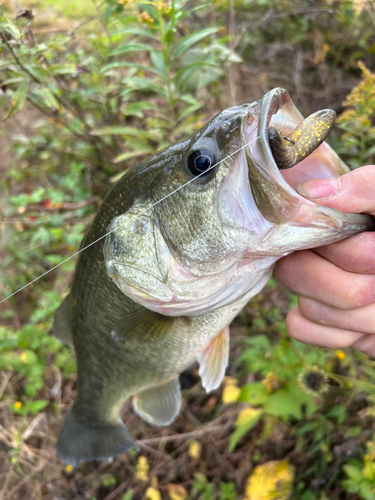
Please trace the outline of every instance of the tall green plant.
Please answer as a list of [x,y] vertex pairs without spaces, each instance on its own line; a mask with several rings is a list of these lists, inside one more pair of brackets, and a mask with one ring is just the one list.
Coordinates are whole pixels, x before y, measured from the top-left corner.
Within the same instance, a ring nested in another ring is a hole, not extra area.
[[[68,34],[40,38],[32,34],[31,16],[22,27],[22,19],[11,22],[0,12],[0,44],[2,51],[0,86],[7,90],[3,102],[8,120],[27,105],[27,114],[33,106],[39,112],[32,138],[15,134],[15,162],[1,186],[4,192],[17,192],[20,181],[28,179],[26,191],[10,197],[6,213],[17,222],[5,264],[9,272],[4,272],[2,279],[6,293],[22,285],[61,260],[63,255],[77,248],[84,227],[95,205],[95,199],[108,191],[108,181],[113,182],[138,160],[189,134],[203,121],[202,108],[224,74],[225,64],[231,64],[225,40],[216,37],[219,28],[213,26],[199,30],[191,26],[192,15],[203,6],[185,9],[185,1],[175,0],[168,6],[159,2],[128,2],[104,4],[98,14],[99,30],[92,24],[84,25]],[[83,218],[83,224],[75,225],[76,218]],[[18,267],[22,272],[13,272]],[[49,251],[43,249],[48,244]]]

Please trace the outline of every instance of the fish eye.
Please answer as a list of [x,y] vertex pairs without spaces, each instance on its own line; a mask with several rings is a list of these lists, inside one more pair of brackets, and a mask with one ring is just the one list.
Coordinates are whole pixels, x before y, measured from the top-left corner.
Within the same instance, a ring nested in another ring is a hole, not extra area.
[[216,159],[214,155],[207,149],[202,148],[197,150],[190,155],[188,159],[188,167],[191,173],[196,176],[200,175],[203,176],[211,171],[212,167],[216,164]]

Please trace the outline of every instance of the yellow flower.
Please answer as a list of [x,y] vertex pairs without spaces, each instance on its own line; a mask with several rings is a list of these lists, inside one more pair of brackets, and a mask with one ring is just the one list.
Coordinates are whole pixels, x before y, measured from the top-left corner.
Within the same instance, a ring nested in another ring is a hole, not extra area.
[[342,350],[336,350],[336,355],[339,360],[341,360],[345,359],[346,355],[345,354]]
[[363,77],[359,84],[353,88],[342,104],[345,106],[350,106],[354,108],[346,110],[337,118],[337,123],[341,123],[346,121],[355,119],[364,121],[363,125],[368,126],[370,122],[369,118],[375,111],[375,74],[370,72],[370,71],[361,61],[357,64],[363,73]]
[[189,447],[189,451],[188,449],[189,456],[195,460],[198,460],[200,457],[201,447],[200,443],[195,440],[194,440],[190,442]]
[[17,401],[14,405],[14,406],[16,409],[20,409],[22,407],[22,403],[19,401]]
[[162,500],[162,498],[159,490],[153,487],[148,487],[145,493],[145,498],[148,500]]
[[292,484],[294,477],[294,469],[286,459],[281,461],[271,461],[256,467],[249,478],[246,490],[246,496],[245,500],[288,500],[292,492]]
[[270,394],[272,393],[280,387],[280,383],[276,374],[272,372],[271,372],[267,374],[265,378],[262,382],[265,386],[267,390],[267,393]]
[[139,22],[146,23],[144,24],[152,25],[154,24],[154,20],[148,13],[144,12],[142,12],[139,16]]
[[25,352],[22,352],[20,356],[20,360],[24,363],[28,362],[27,361],[27,352],[23,351]]
[[168,487],[168,495],[170,499],[171,500],[186,500],[188,496],[186,489],[183,486],[174,484],[169,484]]
[[241,389],[237,387],[237,380],[229,377],[226,377],[224,380],[225,386],[222,395],[223,402],[226,404],[232,403],[237,401],[241,391]]
[[73,470],[73,466],[69,465],[68,465],[65,467],[65,471],[68,473],[72,472]]
[[135,477],[138,481],[142,481],[143,482],[148,480],[148,473],[150,469],[147,458],[144,456],[140,456],[138,459],[135,469],[136,470]]
[[158,2],[157,5],[157,10],[160,12],[164,11],[165,7],[165,3],[163,2]]
[[151,480],[151,486],[146,490],[145,494],[145,498],[148,500],[162,500],[162,498],[160,492],[157,487],[158,485],[158,481],[156,476],[153,476]]

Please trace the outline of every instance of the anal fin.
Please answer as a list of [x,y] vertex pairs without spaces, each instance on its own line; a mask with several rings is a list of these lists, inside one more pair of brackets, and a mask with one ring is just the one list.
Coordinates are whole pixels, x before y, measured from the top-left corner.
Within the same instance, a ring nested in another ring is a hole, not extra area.
[[223,379],[228,362],[229,352],[229,326],[227,326],[216,335],[198,357],[198,361],[200,365],[199,374],[201,377],[203,386],[207,392],[211,391],[219,387]]
[[133,399],[133,408],[138,415],[146,421],[155,425],[162,426],[170,424],[175,418],[180,411],[181,403],[181,392],[178,378],[176,378],[145,390],[135,395]]

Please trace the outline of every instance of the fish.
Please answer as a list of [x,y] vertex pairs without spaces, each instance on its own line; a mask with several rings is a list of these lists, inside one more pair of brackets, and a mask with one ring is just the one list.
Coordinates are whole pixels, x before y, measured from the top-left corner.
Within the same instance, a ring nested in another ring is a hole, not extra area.
[[346,214],[305,199],[295,189],[306,179],[338,177],[350,170],[324,141],[334,123],[334,111],[319,111],[304,120],[286,90],[276,87],[257,101],[228,108],[221,112],[191,136],[166,148],[124,174],[108,193],[84,237],[69,292],[55,314],[53,332],[61,340],[74,345],[77,358],[77,395],[57,440],[57,453],[64,462],[74,467],[83,462],[107,460],[138,446],[121,419],[122,404],[130,398],[136,414],[150,424],[166,426],[175,420],[181,408],[180,373],[197,361],[202,384],[207,392],[219,387],[224,376],[229,354],[229,324],[252,297],[262,289],[269,279],[276,261],[296,250],[312,248],[338,241],[375,226],[371,216],[360,214]]

